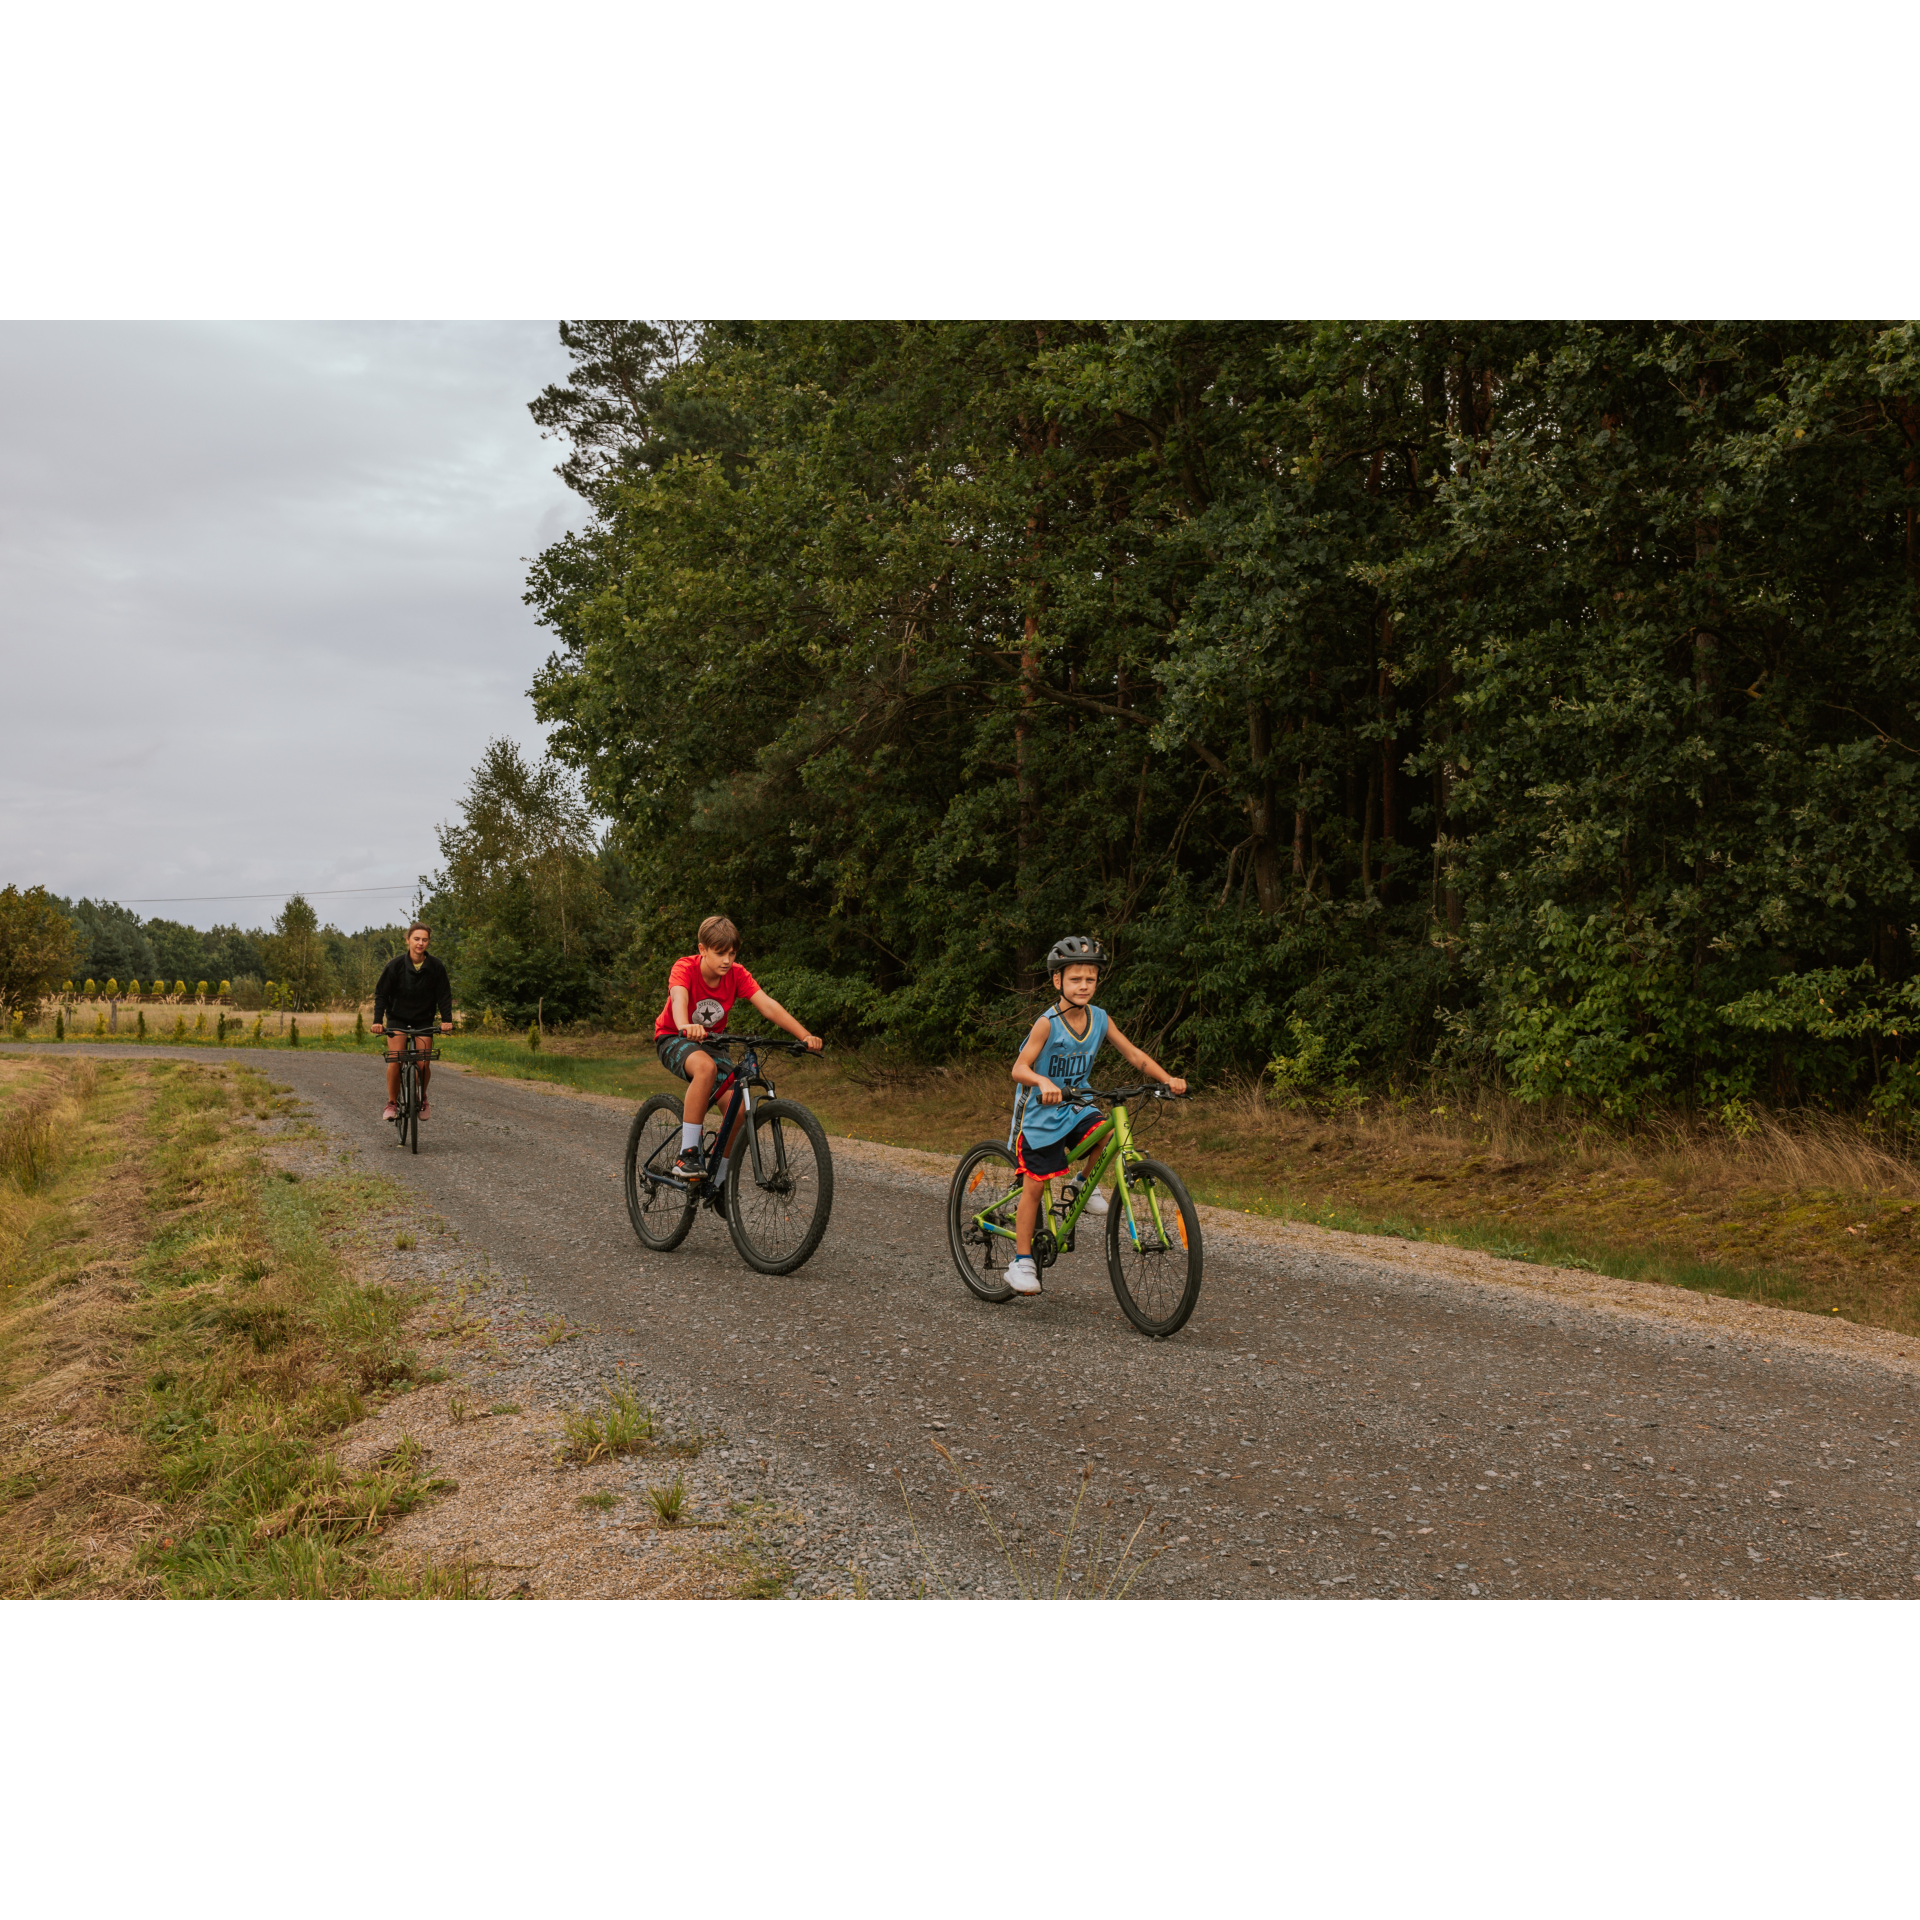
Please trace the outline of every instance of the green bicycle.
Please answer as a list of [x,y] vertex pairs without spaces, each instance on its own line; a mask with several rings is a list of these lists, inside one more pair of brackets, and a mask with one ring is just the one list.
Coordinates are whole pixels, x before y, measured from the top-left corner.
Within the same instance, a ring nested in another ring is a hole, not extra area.
[[[1106,1254],[1109,1276],[1120,1307],[1135,1328],[1149,1337],[1167,1338],[1185,1325],[1197,1305],[1204,1253],[1196,1209],[1181,1180],[1171,1169],[1135,1148],[1127,1108],[1133,1099],[1176,1097],[1157,1085],[1145,1084],[1116,1090],[1078,1089],[1073,1096],[1083,1104],[1106,1103],[1109,1120],[1069,1154],[1069,1163],[1084,1163],[1069,1185],[1065,1211],[1055,1210],[1050,1182],[1044,1188],[1031,1254],[1042,1271],[1073,1246],[1076,1226],[1103,1185],[1119,1170],[1106,1218]],[[963,1280],[976,1297],[996,1305],[1017,1297],[1003,1275],[1015,1252],[1015,1217],[1023,1182],[1014,1153],[1026,1097],[1023,1091],[1005,1142],[982,1142],[963,1155],[950,1190],[948,1212],[950,1250]]]

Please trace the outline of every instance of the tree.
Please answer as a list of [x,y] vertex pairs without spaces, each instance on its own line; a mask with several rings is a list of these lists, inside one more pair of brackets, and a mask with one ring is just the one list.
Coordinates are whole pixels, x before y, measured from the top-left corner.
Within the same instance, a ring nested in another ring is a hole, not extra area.
[[263,979],[269,969],[262,947],[263,933],[243,933],[237,926],[217,925],[205,935],[206,969],[210,977],[216,974],[232,979],[245,975]]
[[75,923],[83,943],[82,966],[97,977],[112,975],[127,977],[151,975],[156,969],[155,954],[137,915],[113,902],[95,902],[84,898],[70,905],[56,901]]
[[301,894],[290,896],[276,922],[274,932],[265,942],[266,958],[284,995],[283,1004],[297,1010],[316,1007],[332,996],[333,984],[315,911]]
[[154,956],[153,972],[163,978],[191,978],[206,970],[206,937],[197,929],[182,923],[161,919],[146,921],[142,929]]
[[0,1012],[29,1015],[75,970],[82,946],[73,923],[43,886],[23,890],[11,884],[0,892]]
[[444,867],[432,883],[434,899],[428,911],[463,998],[499,1005],[516,1024],[544,1001],[558,1018],[575,1018],[596,999],[595,974],[606,967],[620,931],[606,885],[593,820],[568,769],[548,757],[530,765],[513,741],[493,740],[469,782],[458,820],[438,829]]
[[569,382],[550,385],[528,407],[543,436],[563,438],[570,450],[555,471],[573,490],[596,503],[604,501],[616,485],[652,472],[688,447],[708,445],[717,415],[694,397],[668,396],[667,378],[690,361],[703,332],[697,322],[562,321],[559,339],[575,365]]

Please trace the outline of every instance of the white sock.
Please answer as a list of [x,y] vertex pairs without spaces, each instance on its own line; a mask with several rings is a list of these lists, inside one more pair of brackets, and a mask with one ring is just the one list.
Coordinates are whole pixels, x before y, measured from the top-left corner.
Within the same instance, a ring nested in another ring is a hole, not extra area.
[[702,1123],[682,1123],[682,1150],[697,1145],[702,1138]]
[[716,1184],[723,1183],[725,1179],[728,1163],[728,1157],[723,1157],[714,1164],[713,1175]]

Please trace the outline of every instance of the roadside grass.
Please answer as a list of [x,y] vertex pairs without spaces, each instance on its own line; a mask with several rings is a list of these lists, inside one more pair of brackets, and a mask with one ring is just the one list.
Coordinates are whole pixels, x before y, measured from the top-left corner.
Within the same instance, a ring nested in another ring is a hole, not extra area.
[[[1082,1530],[1081,1521],[1092,1476],[1091,1465],[1082,1465],[1064,1530],[1047,1530],[1059,1542],[1058,1551],[1032,1546],[1016,1524],[1011,1542],[985,1502],[986,1489],[970,1480],[947,1448],[937,1441],[929,1441],[956,1483],[955,1500],[965,1495],[1014,1581],[1019,1597],[1028,1600],[1090,1599],[1111,1600],[1127,1599],[1138,1579],[1168,1548],[1157,1543],[1136,1558],[1135,1551],[1153,1516],[1150,1508],[1123,1539],[1109,1539],[1109,1503],[1097,1502],[1098,1526],[1090,1540]],[[921,1539],[905,1476],[894,1470],[916,1549],[928,1565],[926,1593],[940,1589],[937,1565]]]
[[[347,1472],[326,1444],[380,1396],[426,1376],[404,1335],[412,1300],[396,1288],[359,1283],[335,1251],[336,1230],[389,1197],[386,1184],[347,1174],[289,1180],[264,1168],[244,1115],[286,1111],[283,1093],[247,1068],[152,1060],[84,1062],[30,1056],[44,1083],[23,1097],[46,1101],[55,1120],[55,1173],[30,1196],[9,1179],[0,1195],[0,1251],[8,1278],[0,1315],[0,1399],[9,1427],[0,1478],[23,1493],[0,1511],[0,1592],[205,1597],[457,1596],[483,1590],[465,1566],[394,1569],[379,1564],[375,1541],[391,1520],[441,1491],[414,1448],[400,1446],[365,1470]],[[17,1083],[18,1055],[0,1067]]]

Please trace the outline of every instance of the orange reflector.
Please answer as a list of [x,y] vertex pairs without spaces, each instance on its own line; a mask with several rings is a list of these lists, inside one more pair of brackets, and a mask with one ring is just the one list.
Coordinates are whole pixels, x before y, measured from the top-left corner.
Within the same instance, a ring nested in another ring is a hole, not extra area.
[[1180,1242],[1184,1250],[1189,1246],[1184,1222],[1184,1214],[1176,1210],[1176,1226]]

